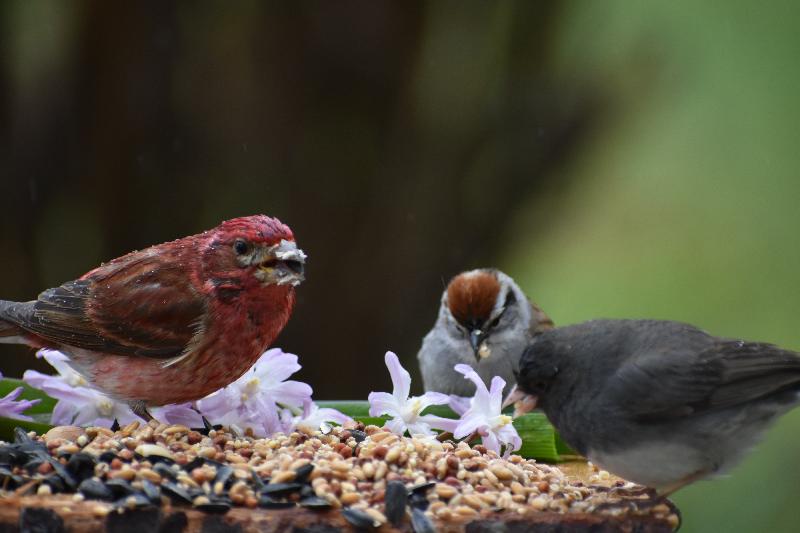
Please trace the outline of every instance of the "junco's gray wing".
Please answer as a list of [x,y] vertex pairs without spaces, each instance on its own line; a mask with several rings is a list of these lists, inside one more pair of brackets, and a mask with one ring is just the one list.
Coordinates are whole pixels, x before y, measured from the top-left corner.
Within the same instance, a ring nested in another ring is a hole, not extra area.
[[687,416],[713,410],[722,409],[774,396],[784,391],[800,389],[800,356],[770,344],[721,340],[699,353],[690,350],[668,353],[653,351],[626,361],[608,381],[605,391],[608,407],[622,411],[636,419],[652,421]]

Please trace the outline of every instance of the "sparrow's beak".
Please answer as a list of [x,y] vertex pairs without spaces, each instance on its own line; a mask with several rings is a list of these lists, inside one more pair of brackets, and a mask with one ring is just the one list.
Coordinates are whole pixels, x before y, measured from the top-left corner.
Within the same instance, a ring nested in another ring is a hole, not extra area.
[[488,335],[480,329],[475,329],[469,332],[469,341],[474,353],[476,360],[480,360],[483,356],[481,352],[481,346]]
[[506,398],[502,405],[502,410],[512,404],[516,407],[512,418],[516,418],[525,414],[533,410],[536,406],[538,401],[538,397],[524,392],[516,384]]
[[296,242],[283,240],[279,244],[268,248],[265,252],[265,259],[258,267],[259,278],[266,284],[288,285],[297,286],[304,280],[304,269],[306,254],[296,246]]

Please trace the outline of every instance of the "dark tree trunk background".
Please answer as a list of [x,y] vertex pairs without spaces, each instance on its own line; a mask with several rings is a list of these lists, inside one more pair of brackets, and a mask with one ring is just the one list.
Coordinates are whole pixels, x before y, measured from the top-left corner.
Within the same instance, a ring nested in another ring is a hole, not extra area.
[[[414,374],[419,341],[433,322],[446,279],[464,269],[496,264],[509,235],[546,231],[546,227],[509,227],[512,214],[557,186],[557,166],[573,157],[608,105],[603,96],[578,80],[560,79],[547,62],[561,13],[554,3],[284,2],[203,3],[89,2],[51,5],[21,2],[0,4],[3,21],[0,79],[0,218],[0,299],[25,300],[125,252],[213,227],[223,219],[261,212],[276,216],[293,227],[299,244],[309,255],[307,281],[299,289],[297,311],[276,344],[298,355],[304,367],[298,377],[312,384],[317,398],[364,398],[368,391],[389,386],[382,355],[394,349]],[[0,351],[5,373],[19,376],[26,367],[47,368],[26,349],[2,345]]]

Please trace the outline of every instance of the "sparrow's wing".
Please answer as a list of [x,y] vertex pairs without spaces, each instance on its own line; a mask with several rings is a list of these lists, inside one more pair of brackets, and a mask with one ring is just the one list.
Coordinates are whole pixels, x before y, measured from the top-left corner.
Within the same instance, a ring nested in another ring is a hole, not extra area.
[[651,353],[626,363],[609,380],[607,391],[612,404],[641,419],[653,420],[686,416],[711,410],[727,408],[770,396],[792,388],[800,390],[800,356],[770,344],[735,341],[721,341],[714,344],[698,354],[689,351],[673,353]]
[[553,322],[540,307],[529,299],[526,300],[529,305],[531,310],[531,318],[528,330],[531,338],[538,334],[551,329],[555,326]]
[[199,328],[205,309],[202,298],[191,285],[188,274],[180,263],[144,251],[123,257],[93,271],[83,278],[43,292],[36,301],[17,305],[13,311],[13,321],[21,328],[56,345],[63,345],[111,354],[170,358],[179,356]]

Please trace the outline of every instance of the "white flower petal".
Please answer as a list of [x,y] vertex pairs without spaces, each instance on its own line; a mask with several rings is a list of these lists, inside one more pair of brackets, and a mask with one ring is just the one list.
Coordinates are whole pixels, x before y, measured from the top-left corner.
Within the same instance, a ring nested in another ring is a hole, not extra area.
[[374,417],[385,415],[395,417],[400,415],[400,410],[394,396],[385,392],[371,392],[368,397],[368,401],[370,405],[369,414]]
[[385,355],[385,363],[389,371],[393,385],[393,395],[399,402],[403,402],[409,397],[411,379],[410,374],[402,367],[396,354],[388,350]]

